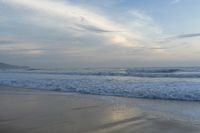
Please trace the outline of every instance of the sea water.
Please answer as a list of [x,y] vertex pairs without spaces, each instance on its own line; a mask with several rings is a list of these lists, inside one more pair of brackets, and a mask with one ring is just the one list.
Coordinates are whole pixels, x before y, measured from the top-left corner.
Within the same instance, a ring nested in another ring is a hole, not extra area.
[[117,68],[113,69],[109,68],[87,69],[60,70],[50,70],[40,69],[36,70],[32,69],[18,70],[0,70],[0,85],[7,86],[20,87],[27,88],[42,89],[65,92],[70,92],[103,95],[119,96],[126,97],[134,97],[156,99],[183,100],[200,101],[200,67],[191,67],[183,68],[185,67],[167,68],[152,67],[150,68]]

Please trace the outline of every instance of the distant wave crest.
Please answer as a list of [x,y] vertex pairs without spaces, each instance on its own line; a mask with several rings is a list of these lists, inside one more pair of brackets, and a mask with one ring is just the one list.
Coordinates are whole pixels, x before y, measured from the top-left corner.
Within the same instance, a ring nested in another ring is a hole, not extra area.
[[189,68],[138,68],[120,69],[90,69],[82,71],[54,71],[37,70],[23,71],[18,71],[15,73],[31,73],[36,74],[36,73],[40,74],[59,75],[68,75],[91,76],[122,76],[137,77],[141,77],[160,78],[164,77],[163,78],[167,77],[172,78],[200,78],[200,68],[196,67],[192,68],[193,67]]

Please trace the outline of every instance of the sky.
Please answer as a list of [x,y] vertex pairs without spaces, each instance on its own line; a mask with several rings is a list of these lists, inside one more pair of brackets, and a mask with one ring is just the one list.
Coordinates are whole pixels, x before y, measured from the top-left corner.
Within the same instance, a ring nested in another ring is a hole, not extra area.
[[62,68],[103,67],[110,67],[163,66],[199,66],[200,50],[200,15],[199,0],[0,0],[0,62],[37,67]]

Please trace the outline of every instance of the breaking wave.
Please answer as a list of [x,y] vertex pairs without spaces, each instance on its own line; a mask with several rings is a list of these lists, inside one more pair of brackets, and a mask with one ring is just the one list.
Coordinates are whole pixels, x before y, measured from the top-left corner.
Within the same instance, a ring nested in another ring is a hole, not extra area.
[[29,88],[42,89],[65,92],[72,92],[92,94],[103,95],[107,95],[129,97],[135,97],[157,99],[183,100],[189,100],[200,101],[200,70],[197,66],[192,68],[142,68],[120,69],[95,69],[73,70],[64,71],[58,70],[23,70],[0,70],[0,85]]

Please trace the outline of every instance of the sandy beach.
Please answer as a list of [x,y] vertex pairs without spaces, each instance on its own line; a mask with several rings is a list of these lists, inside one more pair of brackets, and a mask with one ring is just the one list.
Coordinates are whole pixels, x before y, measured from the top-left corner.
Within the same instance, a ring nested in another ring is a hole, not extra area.
[[[88,95],[68,93],[62,93],[50,91],[44,91],[29,89],[23,89],[7,87],[0,87],[0,133],[134,133],[180,133],[199,133],[200,129],[197,125],[189,123],[176,120],[165,119],[161,117],[154,115],[151,113],[138,108],[125,106],[124,104],[116,102],[108,102],[108,97]],[[134,103],[136,101],[133,99],[129,99]],[[116,99],[114,98],[110,97],[111,101]],[[138,99],[139,102],[143,99]],[[122,98],[115,98],[117,99],[124,99]]]

